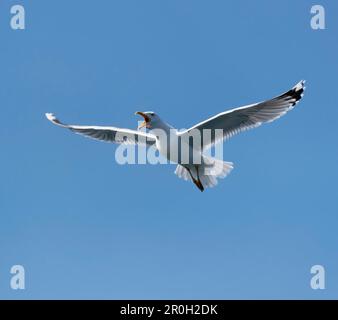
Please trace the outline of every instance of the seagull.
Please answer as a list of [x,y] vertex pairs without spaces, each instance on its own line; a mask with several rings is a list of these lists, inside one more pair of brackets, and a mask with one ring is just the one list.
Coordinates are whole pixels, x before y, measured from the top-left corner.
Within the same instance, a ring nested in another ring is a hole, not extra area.
[[[279,118],[295,107],[302,97],[305,89],[305,81],[302,80],[288,91],[272,99],[222,112],[208,119],[201,122],[186,130],[178,130],[164,121],[155,113],[151,111],[143,112],[139,111],[135,113],[143,118],[144,120],[137,130],[119,128],[108,126],[94,126],[68,125],[61,122],[51,113],[46,113],[47,119],[57,126],[69,129],[75,133],[98,140],[112,143],[144,145],[157,148],[160,154],[170,161],[177,164],[175,173],[179,178],[192,181],[202,193],[205,188],[216,186],[219,178],[225,178],[233,168],[233,163],[220,160],[205,154],[208,149],[240,132],[257,127],[264,123],[271,122]],[[189,137],[194,136],[198,132],[203,137],[197,145],[191,145]],[[175,141],[176,145],[183,148],[175,148],[175,152],[167,147],[169,141]],[[211,132],[209,139],[205,139],[203,135],[204,130]],[[200,156],[198,162],[191,154]],[[183,162],[185,152],[190,152]],[[221,132],[223,134],[216,134],[216,130]],[[158,134],[160,131],[166,134]]]

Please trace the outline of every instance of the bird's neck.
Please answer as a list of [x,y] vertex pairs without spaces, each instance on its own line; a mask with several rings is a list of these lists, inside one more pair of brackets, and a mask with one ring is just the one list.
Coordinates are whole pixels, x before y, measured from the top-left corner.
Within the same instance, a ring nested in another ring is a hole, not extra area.
[[157,121],[154,125],[152,129],[160,129],[164,131],[165,133],[169,135],[170,134],[170,130],[175,129],[172,126],[162,121]]

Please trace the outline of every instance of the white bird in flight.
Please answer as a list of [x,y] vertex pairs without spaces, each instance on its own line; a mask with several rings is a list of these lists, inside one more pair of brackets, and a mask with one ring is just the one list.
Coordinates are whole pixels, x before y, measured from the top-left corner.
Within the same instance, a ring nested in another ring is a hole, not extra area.
[[[162,120],[158,115],[153,112],[137,112],[135,113],[143,117],[144,121],[138,129],[145,127],[152,130],[150,132],[112,127],[68,125],[61,123],[52,113],[46,113],[46,118],[59,127],[67,128],[76,133],[98,140],[114,143],[140,144],[148,146],[155,146],[158,150],[160,154],[172,162],[177,163],[176,174],[185,180],[190,180],[197,186],[200,191],[204,191],[204,187],[212,187],[217,185],[217,179],[226,177],[233,168],[233,162],[225,162],[219,159],[213,158],[204,154],[205,151],[213,146],[217,143],[227,139],[240,132],[260,126],[263,123],[271,122],[280,117],[293,108],[303,96],[305,81],[301,81],[292,88],[292,89],[281,95],[269,100],[237,108],[220,113],[210,118],[199,123],[187,130],[181,131],[174,128]],[[210,139],[202,139],[198,145],[191,145],[189,138],[192,132],[198,132],[202,133],[205,129],[211,132]],[[182,161],[182,151],[173,152],[168,146],[168,140],[176,140],[176,146],[185,144],[186,148],[178,148],[174,150],[185,150],[189,152],[188,161]],[[190,155],[198,153],[201,160],[197,163]],[[156,135],[156,129],[162,130],[166,135]],[[220,136],[214,133],[221,129],[222,135]]]

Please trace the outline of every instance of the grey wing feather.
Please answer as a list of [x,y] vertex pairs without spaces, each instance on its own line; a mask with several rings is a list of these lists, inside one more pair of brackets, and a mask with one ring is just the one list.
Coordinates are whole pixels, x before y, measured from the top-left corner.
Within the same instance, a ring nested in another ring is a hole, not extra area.
[[[199,130],[203,141],[203,130],[207,129],[211,130],[211,139],[207,142],[202,142],[202,148],[206,148],[211,146],[221,140],[228,139],[234,135],[243,131],[260,126],[263,123],[272,122],[285,114],[295,106],[303,96],[305,88],[305,81],[301,81],[290,90],[281,95],[269,100],[262,102],[230,110],[219,114],[194,126],[191,128],[180,133],[181,137],[190,133],[194,130]],[[222,135],[217,134],[216,129],[220,129],[223,130]]]
[[52,114],[48,113],[47,112],[46,116],[49,121],[58,126],[69,129],[75,133],[97,140],[111,143],[126,144],[138,144],[150,146],[154,145],[156,142],[156,137],[153,135],[145,132],[127,129],[118,128],[112,127],[92,126],[88,126],[68,125],[61,122]]

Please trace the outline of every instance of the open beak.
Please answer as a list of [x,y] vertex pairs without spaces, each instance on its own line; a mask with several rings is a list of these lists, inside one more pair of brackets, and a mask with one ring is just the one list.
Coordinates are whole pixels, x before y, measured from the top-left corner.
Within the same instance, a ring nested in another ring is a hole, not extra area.
[[134,114],[139,115],[144,118],[144,120],[140,126],[138,128],[139,130],[144,127],[149,128],[150,128],[150,119],[145,113],[141,112],[139,112],[139,111]]

